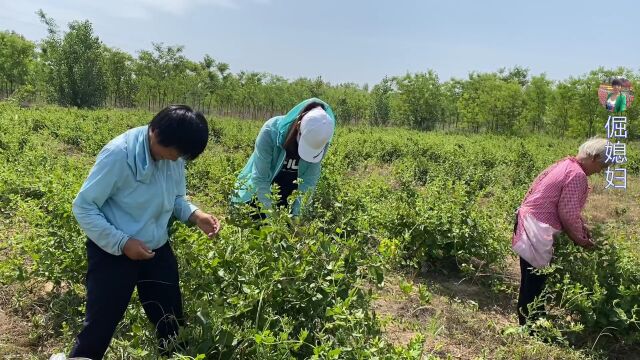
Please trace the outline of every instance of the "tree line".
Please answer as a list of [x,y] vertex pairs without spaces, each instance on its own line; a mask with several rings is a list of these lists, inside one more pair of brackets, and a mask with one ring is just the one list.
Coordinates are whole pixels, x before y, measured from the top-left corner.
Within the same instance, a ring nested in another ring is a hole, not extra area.
[[[493,72],[470,72],[466,78],[452,78],[443,82],[433,70],[386,77],[372,87],[351,83],[331,84],[320,77],[289,79],[271,73],[244,71],[233,73],[229,65],[206,54],[200,62],[189,59],[183,54],[184,46],[153,43],[151,50],[141,50],[135,56],[104,44],[95,34],[89,21],[72,21],[63,33],[54,20],[40,10],[36,12],[48,33],[46,38],[33,42],[12,31],[0,31],[0,98],[10,98],[20,102],[44,102],[80,108],[114,107],[143,108],[154,111],[172,103],[184,103],[209,114],[262,119],[285,112],[303,98],[320,97],[332,105],[340,123],[367,124],[377,126],[403,126],[421,130],[437,130],[479,132],[519,135],[535,133],[547,133],[556,136],[587,137],[601,132],[608,113],[599,103],[597,91],[599,85],[612,76],[624,76],[637,86],[640,73],[626,68],[609,69],[599,68],[582,75],[558,81],[550,80],[545,74],[531,75],[528,69],[523,67],[501,68]],[[633,124],[639,117],[636,105],[627,110],[631,135],[635,136]]]

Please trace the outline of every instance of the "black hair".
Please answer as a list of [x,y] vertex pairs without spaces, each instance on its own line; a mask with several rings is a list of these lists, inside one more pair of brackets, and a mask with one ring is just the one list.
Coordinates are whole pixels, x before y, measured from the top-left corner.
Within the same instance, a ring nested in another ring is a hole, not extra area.
[[310,111],[318,107],[323,108],[321,109],[326,110],[324,104],[321,103],[316,101],[312,101],[304,107],[300,112],[297,118],[296,117],[296,121],[301,121],[304,116]]
[[611,83],[612,86],[623,86],[623,83],[621,79],[615,78],[617,79],[613,79]]
[[312,101],[306,105],[300,112],[292,124],[287,137],[283,146],[286,150],[292,152],[297,151],[297,132],[293,130],[296,124],[300,123],[303,117],[310,111],[314,109],[319,107],[326,111],[325,105],[316,101]]
[[148,126],[155,132],[159,144],[166,147],[173,147],[177,149],[185,160],[193,160],[199,156],[204,150],[208,141],[208,124],[206,119],[201,112],[197,112],[187,105],[170,105],[163,109],[157,114],[153,118]]

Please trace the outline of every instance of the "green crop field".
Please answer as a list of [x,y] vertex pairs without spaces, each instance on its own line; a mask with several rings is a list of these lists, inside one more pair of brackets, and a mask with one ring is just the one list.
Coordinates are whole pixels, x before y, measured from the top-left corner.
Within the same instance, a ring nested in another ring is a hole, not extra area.
[[[558,242],[547,290],[548,319],[537,324],[537,338],[521,333],[515,314],[519,269],[510,248],[511,216],[536,174],[556,160],[575,153],[581,141],[541,136],[520,138],[495,135],[460,135],[340,124],[327,157],[317,191],[300,219],[293,219],[283,212],[275,212],[265,227],[254,229],[244,212],[230,208],[228,202],[236,176],[253,149],[253,142],[262,122],[211,117],[209,146],[201,157],[187,166],[188,194],[195,203],[224,220],[221,235],[211,240],[195,229],[175,222],[170,226],[171,241],[178,257],[187,323],[181,335],[184,344],[174,358],[195,359],[535,359],[634,358],[640,349],[640,253],[637,240],[640,233],[639,151],[636,143],[629,144],[629,188],[625,191],[603,191],[604,178],[594,175],[585,218],[595,226],[597,249],[587,253],[564,238]],[[154,114],[144,111],[108,110],[78,110],[54,107],[26,108],[0,102],[0,358],[47,358],[52,352],[68,351],[82,324],[84,307],[85,239],[71,212],[71,203],[103,145],[121,132],[148,122]],[[107,354],[108,359],[156,359],[154,332],[137,300],[132,301]]]

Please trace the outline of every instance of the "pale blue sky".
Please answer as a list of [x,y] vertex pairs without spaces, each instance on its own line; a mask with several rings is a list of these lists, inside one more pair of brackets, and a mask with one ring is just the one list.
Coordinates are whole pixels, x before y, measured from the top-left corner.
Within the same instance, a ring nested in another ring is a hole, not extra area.
[[330,0],[319,2],[298,0],[0,0],[0,29],[14,30],[33,40],[46,36],[45,26],[39,23],[35,11],[40,8],[56,19],[62,30],[73,19],[88,19],[93,23],[96,34],[108,45],[134,53],[139,49],[151,49],[151,42],[186,45],[185,55],[199,61],[205,53],[230,64],[232,71],[265,71],[291,78],[320,76],[331,82],[377,83],[386,75],[394,75],[434,69],[443,81],[452,77],[466,77],[469,71],[494,71],[501,67],[520,65],[530,68],[533,74],[546,73],[551,79],[563,79],[571,75],[579,75],[601,66],[607,67],[626,66],[638,71],[640,64],[640,47],[637,15],[640,11],[640,2],[630,0],[606,1],[533,1],[400,1]]

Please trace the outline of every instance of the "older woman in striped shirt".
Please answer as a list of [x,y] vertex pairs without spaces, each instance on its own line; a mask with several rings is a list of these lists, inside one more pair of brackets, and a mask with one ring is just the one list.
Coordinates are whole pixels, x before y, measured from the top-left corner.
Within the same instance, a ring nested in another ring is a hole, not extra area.
[[[587,177],[600,172],[607,167],[606,145],[607,140],[599,138],[592,138],[579,147],[578,155],[565,158],[548,167],[534,180],[517,212],[511,248],[520,256],[521,282],[518,301],[518,316],[520,325],[524,325],[529,317],[529,306],[543,291],[546,275],[533,272],[549,265],[553,254],[554,235],[562,230],[578,245],[588,249],[595,246],[581,216],[581,212],[585,204],[589,189]],[[545,310],[542,304],[531,315],[532,319]]]

